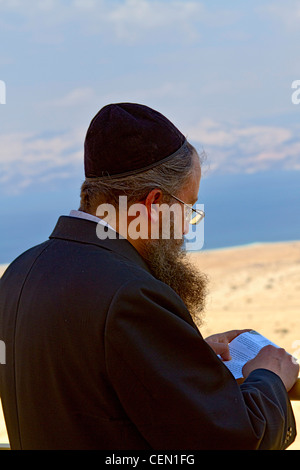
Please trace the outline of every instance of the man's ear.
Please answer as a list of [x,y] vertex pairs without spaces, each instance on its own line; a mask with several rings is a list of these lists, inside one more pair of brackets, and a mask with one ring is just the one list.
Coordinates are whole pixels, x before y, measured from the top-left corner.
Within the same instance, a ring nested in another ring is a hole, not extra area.
[[148,213],[148,219],[153,223],[158,223],[159,219],[159,205],[162,201],[163,197],[163,193],[160,189],[156,188],[151,191],[148,195],[145,201],[145,205]]

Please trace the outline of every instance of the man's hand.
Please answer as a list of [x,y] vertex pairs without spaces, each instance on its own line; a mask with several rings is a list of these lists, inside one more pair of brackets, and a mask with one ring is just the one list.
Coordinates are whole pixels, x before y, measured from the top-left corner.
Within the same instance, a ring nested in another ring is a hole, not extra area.
[[299,366],[295,359],[283,349],[268,345],[261,349],[255,358],[247,362],[242,369],[243,375],[246,378],[254,369],[262,368],[270,370],[279,376],[284,384],[287,391],[291,389],[297,380],[299,372]]
[[206,338],[205,340],[218,356],[219,354],[223,360],[226,361],[230,360],[231,358],[229,350],[229,343],[235,338],[241,334],[252,330],[250,329],[246,329],[242,330],[231,330],[223,333],[217,334],[212,335]]

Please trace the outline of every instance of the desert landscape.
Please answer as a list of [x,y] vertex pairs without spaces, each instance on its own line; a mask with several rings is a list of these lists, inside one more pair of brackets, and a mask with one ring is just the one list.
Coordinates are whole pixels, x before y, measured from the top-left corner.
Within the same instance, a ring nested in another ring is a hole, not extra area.
[[[233,329],[253,328],[298,358],[300,357],[300,241],[289,242],[260,244],[194,253],[189,254],[193,261],[204,272],[208,275],[210,282],[205,315],[203,320],[202,333],[204,337],[217,333]],[[0,415],[0,443],[8,442],[3,416]],[[297,423],[300,427],[300,401],[293,401],[292,403]],[[300,434],[289,448],[289,450],[300,450]],[[0,277],[6,267],[0,266]]]
[[[300,241],[279,243],[257,244],[218,250],[206,251],[191,254],[192,258],[199,268],[209,276],[210,291],[208,295],[206,309],[201,332],[205,338],[212,334],[234,329],[252,328],[285,349],[299,359],[300,355]],[[292,404],[299,430],[299,434],[288,450],[300,450],[300,401],[293,401]]]

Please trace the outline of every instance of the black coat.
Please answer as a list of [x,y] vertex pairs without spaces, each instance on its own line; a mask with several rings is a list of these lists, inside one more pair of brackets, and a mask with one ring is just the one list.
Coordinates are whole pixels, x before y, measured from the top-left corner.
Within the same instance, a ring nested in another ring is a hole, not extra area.
[[229,371],[204,340],[194,324],[183,302],[172,289],[152,276],[143,260],[131,244],[125,239],[101,240],[96,235],[97,224],[91,221],[62,216],[48,241],[25,252],[10,265],[0,282],[0,338],[6,344],[6,365],[0,365],[0,390],[10,442],[13,449],[186,449],[247,449],[251,448],[278,449],[287,447],[295,438],[295,423],[289,400],[281,379],[273,373],[262,369],[252,372],[243,385],[239,386]]

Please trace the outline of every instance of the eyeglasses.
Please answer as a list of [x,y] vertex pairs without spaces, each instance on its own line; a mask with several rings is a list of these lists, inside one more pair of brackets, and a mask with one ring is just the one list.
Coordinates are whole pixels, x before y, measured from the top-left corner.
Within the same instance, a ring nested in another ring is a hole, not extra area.
[[173,198],[184,205],[185,213],[185,217],[189,224],[194,225],[198,224],[199,222],[203,220],[205,216],[205,212],[201,210],[197,210],[195,209],[190,205],[181,200],[175,196],[171,194],[169,195],[173,197]]

